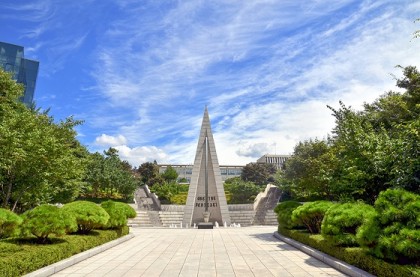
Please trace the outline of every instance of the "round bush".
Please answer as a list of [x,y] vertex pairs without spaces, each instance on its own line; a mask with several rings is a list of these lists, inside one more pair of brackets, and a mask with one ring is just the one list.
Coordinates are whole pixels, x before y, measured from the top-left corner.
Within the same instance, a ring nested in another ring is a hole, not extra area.
[[370,205],[359,202],[354,203],[349,203],[337,204],[331,207],[325,214],[321,227],[321,232],[324,237],[336,245],[349,246],[354,246],[358,245],[356,237],[357,229],[369,218],[375,216],[375,209]]
[[132,207],[127,204],[119,202],[115,202],[110,200],[101,203],[101,207],[108,213],[110,217],[106,225],[106,228],[120,228],[127,225],[127,218],[133,218],[137,216],[136,212]]
[[357,238],[361,246],[377,257],[401,263],[414,263],[420,261],[420,196],[416,194],[400,189],[390,189],[381,192],[375,202],[374,207],[376,212],[374,216],[365,222],[359,229],[357,233]]
[[298,207],[302,205],[302,204],[296,201],[287,201],[280,203],[275,207],[274,211],[277,215],[278,222],[281,229],[282,228],[291,229],[298,226],[292,222],[292,212]]
[[323,221],[324,216],[328,209],[334,205],[332,202],[324,201],[317,201],[311,202],[306,203],[301,206],[297,207],[292,213],[292,224],[303,224],[307,229],[310,233],[315,234],[319,233],[321,229],[322,219]]
[[71,213],[76,219],[77,225],[77,232],[81,234],[85,234],[89,233],[92,229],[105,227],[110,217],[108,213],[100,206],[92,202],[86,201],[76,201],[64,205],[62,209],[67,212]]
[[18,227],[22,222],[22,218],[20,217],[16,214],[6,209],[0,208],[0,239],[12,236],[17,232],[18,228]]
[[39,243],[44,243],[48,242],[48,237],[50,234],[54,234],[58,236],[64,235],[66,233],[77,230],[76,222],[74,217],[59,208],[55,206],[44,204],[26,212],[22,215],[23,221],[22,227],[21,231],[22,231],[21,235],[24,236],[30,233],[36,237],[37,237]]

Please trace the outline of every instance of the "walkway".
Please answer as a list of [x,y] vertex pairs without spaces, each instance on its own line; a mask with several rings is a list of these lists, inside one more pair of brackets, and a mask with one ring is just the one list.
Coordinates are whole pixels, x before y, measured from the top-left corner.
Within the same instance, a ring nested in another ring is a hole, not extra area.
[[259,276],[263,277],[272,276],[303,276],[346,276],[327,265],[315,259],[276,239],[273,235],[277,228],[273,226],[257,226],[259,227],[221,228],[211,230],[199,229],[170,229],[134,228],[130,231],[135,234],[134,238],[117,246],[68,268],[52,276],[151,276],[197,276],[201,277],[210,276]]

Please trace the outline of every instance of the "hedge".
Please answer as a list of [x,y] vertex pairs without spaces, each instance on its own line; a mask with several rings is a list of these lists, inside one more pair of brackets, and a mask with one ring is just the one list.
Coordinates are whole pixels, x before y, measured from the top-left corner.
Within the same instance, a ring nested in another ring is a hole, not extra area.
[[66,235],[60,238],[51,238],[52,244],[44,245],[40,245],[35,243],[34,239],[11,239],[0,240],[0,276],[8,277],[9,276],[21,276],[74,255],[118,238],[129,233],[129,228],[125,227],[118,230],[96,230],[87,235]]
[[340,247],[336,246],[331,242],[322,237],[322,235],[313,235],[305,231],[299,230],[290,230],[278,227],[278,232],[283,235],[319,250],[336,258],[353,265],[359,268],[379,277],[391,277],[420,276],[420,267],[413,265],[405,265],[393,264],[374,257],[366,253],[362,248],[356,247]]

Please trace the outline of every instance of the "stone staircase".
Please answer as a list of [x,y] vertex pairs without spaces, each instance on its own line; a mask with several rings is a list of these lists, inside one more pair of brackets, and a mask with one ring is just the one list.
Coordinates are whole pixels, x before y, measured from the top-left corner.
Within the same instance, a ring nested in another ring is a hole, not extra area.
[[161,223],[163,227],[169,227],[173,225],[180,226],[183,220],[184,211],[159,211],[159,216]]
[[137,215],[135,218],[131,219],[128,220],[128,226],[133,227],[153,227],[152,221],[151,221],[149,216],[148,211],[141,210],[141,211],[138,210],[136,211]]
[[263,225],[277,226],[278,224],[277,218],[277,214],[272,210],[268,210],[266,213],[264,220],[264,224]]
[[255,217],[255,211],[251,210],[249,211],[230,211],[229,214],[230,212],[231,223],[239,224],[243,227],[249,226],[253,225],[254,215]]
[[[184,206],[176,205],[156,205],[156,200],[152,199],[151,195],[147,189],[140,188],[135,193],[137,217],[129,220],[129,226],[136,227],[168,227],[175,226],[180,227],[183,220],[184,210]],[[230,213],[231,223],[239,224],[244,227],[254,225],[277,225],[277,216],[273,210],[277,204],[280,196],[280,192],[278,188],[272,185],[268,185],[265,191],[258,196],[256,202],[253,204],[228,205],[229,215]]]

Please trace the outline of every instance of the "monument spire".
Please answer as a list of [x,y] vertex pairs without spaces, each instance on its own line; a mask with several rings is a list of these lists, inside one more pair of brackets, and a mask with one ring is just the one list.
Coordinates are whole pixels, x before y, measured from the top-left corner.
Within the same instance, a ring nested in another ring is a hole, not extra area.
[[193,225],[195,223],[203,222],[203,214],[209,212],[209,222],[215,223],[217,221],[219,225],[230,224],[230,217],[227,204],[217,156],[215,144],[211,129],[209,114],[206,105],[204,112],[197,148],[189,189],[186,206],[184,211],[183,224]]

